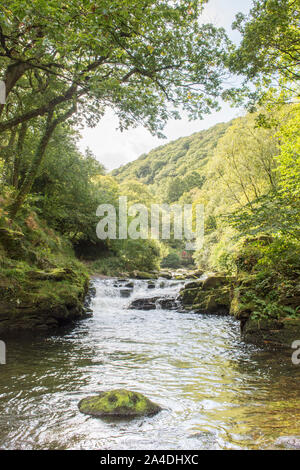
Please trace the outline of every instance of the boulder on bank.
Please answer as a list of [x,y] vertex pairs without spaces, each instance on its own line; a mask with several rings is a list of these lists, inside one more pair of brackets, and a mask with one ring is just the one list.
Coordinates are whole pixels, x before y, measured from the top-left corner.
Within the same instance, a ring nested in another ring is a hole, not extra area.
[[28,292],[20,290],[13,292],[11,284],[3,285],[0,280],[0,294],[3,298],[0,301],[0,331],[1,335],[8,334],[15,331],[40,332],[47,332],[57,327],[69,324],[75,320],[86,318],[91,316],[92,311],[88,308],[95,291],[93,286],[89,289],[88,279],[84,272],[78,271],[76,281],[67,279],[66,281],[57,282],[56,280],[47,281],[47,290],[43,288],[45,281],[33,280],[27,275],[28,288]]
[[122,389],[117,389],[106,392],[101,392],[96,396],[87,397],[81,400],[78,405],[80,411],[81,413],[96,417],[126,417],[128,418],[133,417],[152,416],[161,411],[161,407],[144,396],[140,393]]
[[198,313],[218,314],[224,315],[229,314],[231,295],[231,289],[232,277],[220,275],[212,275],[203,280],[193,281],[186,284],[184,288],[180,292],[180,300],[183,306],[188,310],[192,310]]

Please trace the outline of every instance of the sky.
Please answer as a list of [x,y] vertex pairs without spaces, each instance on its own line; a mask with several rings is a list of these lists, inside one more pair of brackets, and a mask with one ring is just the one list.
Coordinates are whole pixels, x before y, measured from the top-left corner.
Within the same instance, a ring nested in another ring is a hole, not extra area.
[[[79,149],[84,152],[87,147],[91,150],[96,157],[105,167],[109,171],[138,158],[141,154],[149,152],[152,149],[183,136],[188,136],[195,132],[208,128],[220,122],[226,122],[242,114],[242,110],[234,109],[230,107],[227,103],[222,103],[222,110],[205,116],[202,120],[189,121],[186,115],[183,112],[181,121],[175,120],[169,120],[163,132],[167,139],[160,139],[152,135],[142,126],[122,132],[118,130],[118,119],[114,114],[112,110],[108,110],[98,125],[94,128],[85,127],[81,132],[81,138],[79,142]],[[205,9],[204,18],[207,22],[211,22],[220,27],[224,27],[230,37],[234,42],[238,43],[240,34],[236,31],[232,31],[231,26],[236,14],[241,11],[247,14],[253,1],[249,0],[210,0]]]

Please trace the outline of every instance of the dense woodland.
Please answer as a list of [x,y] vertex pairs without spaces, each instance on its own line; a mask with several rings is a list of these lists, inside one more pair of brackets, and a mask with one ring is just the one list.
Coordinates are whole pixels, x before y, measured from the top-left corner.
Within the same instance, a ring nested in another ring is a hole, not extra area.
[[[117,206],[119,195],[126,195],[129,202],[156,203],[203,203],[205,207],[205,247],[193,254],[193,262],[201,270],[248,274],[254,281],[243,302],[258,316],[299,316],[300,233],[299,216],[300,177],[299,32],[299,3],[293,0],[255,0],[249,16],[238,15],[234,24],[241,34],[241,43],[237,46],[231,43],[223,29],[197,22],[204,2],[194,1],[167,2],[161,1],[97,1],[50,2],[25,0],[21,1],[2,1],[0,7],[0,53],[1,79],[6,83],[6,103],[0,105],[0,292],[3,300],[14,299],[17,303],[60,302],[71,295],[78,296],[88,272],[114,274],[158,270],[162,259],[165,266],[178,267],[181,263],[181,243],[163,243],[153,240],[110,240],[100,243],[96,236],[96,207],[104,202]],[[121,130],[141,124],[154,134],[162,135],[164,125],[170,117],[180,118],[180,109],[184,109],[192,119],[199,119],[217,107],[220,97],[245,108],[244,116],[162,146],[109,174],[91,152],[80,154],[77,144],[82,126],[98,124],[107,107],[113,108],[119,118]],[[230,89],[224,85],[229,74],[240,77],[240,87]]]

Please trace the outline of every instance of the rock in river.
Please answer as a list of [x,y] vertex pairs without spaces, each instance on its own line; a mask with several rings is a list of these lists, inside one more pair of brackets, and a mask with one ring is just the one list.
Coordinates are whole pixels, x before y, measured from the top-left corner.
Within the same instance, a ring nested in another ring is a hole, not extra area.
[[175,298],[176,297],[160,297],[156,296],[158,297],[144,298],[136,299],[132,301],[128,307],[128,309],[147,310],[154,310],[157,308],[168,309],[172,310],[178,308],[178,303]]
[[87,397],[81,400],[78,405],[78,406],[81,413],[97,417],[132,417],[151,416],[156,414],[161,410],[160,406],[154,403],[140,393],[126,390],[124,389],[118,389],[106,392],[100,392],[99,395]]
[[132,289],[130,288],[122,288],[124,289],[120,289],[120,293],[121,297],[129,297],[131,295],[132,291]]

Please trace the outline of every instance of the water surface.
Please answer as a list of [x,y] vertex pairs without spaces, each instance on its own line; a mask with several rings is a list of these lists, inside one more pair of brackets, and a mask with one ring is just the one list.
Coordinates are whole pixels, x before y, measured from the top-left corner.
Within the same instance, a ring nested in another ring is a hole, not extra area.
[[[239,323],[229,317],[212,316],[158,309],[149,311],[127,310],[130,299],[120,297],[119,287],[114,287],[115,280],[94,280],[97,292],[92,305],[94,316],[78,323],[75,327],[46,338],[29,338],[21,340],[7,339],[7,365],[0,367],[0,448],[5,449],[242,449],[261,449],[271,447],[278,436],[299,435],[300,406],[300,366],[292,365],[290,353],[275,353],[244,344],[240,338]],[[77,404],[83,397],[105,390],[122,387],[142,392],[165,409],[152,418],[110,422],[79,414]],[[165,287],[149,290],[146,281],[136,281],[131,298],[177,293],[182,283],[167,280]]]

